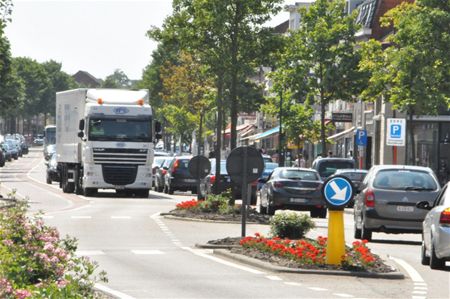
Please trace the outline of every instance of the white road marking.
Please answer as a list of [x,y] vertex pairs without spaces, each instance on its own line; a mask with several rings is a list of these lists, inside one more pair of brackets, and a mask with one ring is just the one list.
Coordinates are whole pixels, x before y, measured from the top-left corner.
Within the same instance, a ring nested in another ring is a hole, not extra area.
[[284,282],[284,284],[292,286],[302,286],[302,284],[301,283],[293,282]]
[[424,282],[424,281],[420,274],[410,265],[405,261],[401,259],[392,257],[389,258],[393,260],[396,262],[404,268],[414,283],[415,282]]
[[428,297],[424,296],[412,296],[412,299],[425,299]]
[[244,266],[239,265],[210,255],[206,254],[201,250],[197,249],[193,249],[188,247],[183,247],[181,248],[192,253],[195,255],[214,261],[221,264],[225,265],[245,271],[254,274],[262,275],[265,274],[264,272],[257,270]]
[[71,216],[71,219],[92,219],[92,216],[87,216],[82,215],[78,216]]
[[414,282],[414,285],[417,286],[426,286],[428,285],[424,282]]
[[103,285],[96,283],[95,285],[95,289],[96,288],[99,290],[114,296],[118,298],[119,299],[136,299],[133,297],[118,291],[112,289]]
[[315,291],[327,291],[328,289],[317,287],[308,287],[308,289]]
[[132,253],[138,255],[161,255],[165,253],[159,250],[131,250]]
[[265,277],[267,278],[274,281],[282,281],[282,278],[281,278],[277,276],[269,275]]
[[414,289],[417,290],[428,290],[428,288],[427,287],[415,286]]
[[354,296],[349,294],[339,293],[333,293],[334,296],[336,296],[344,298],[353,298]]
[[51,215],[44,215],[40,217],[42,217],[42,219],[52,219],[55,217]]
[[425,291],[418,291],[414,290],[412,293],[412,294],[417,295],[425,295],[428,293]]
[[99,250],[77,250],[75,254],[78,256],[94,256],[105,255],[105,253],[103,251]]
[[115,215],[111,216],[111,219],[131,219],[131,216],[113,216]]

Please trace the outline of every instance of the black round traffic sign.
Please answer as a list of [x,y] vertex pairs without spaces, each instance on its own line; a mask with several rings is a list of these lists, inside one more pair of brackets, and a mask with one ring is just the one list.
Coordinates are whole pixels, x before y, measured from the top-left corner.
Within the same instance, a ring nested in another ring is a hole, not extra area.
[[194,157],[189,161],[188,168],[188,170],[191,176],[197,179],[201,179],[205,177],[210,173],[211,169],[211,164],[209,160],[204,156],[199,155]]
[[[243,184],[256,180],[260,177],[264,169],[264,161],[260,152],[256,148],[252,147],[238,147],[231,151],[229,156],[226,161],[226,165],[227,171],[230,176],[232,181],[236,183]],[[242,182],[245,178],[246,182]]]

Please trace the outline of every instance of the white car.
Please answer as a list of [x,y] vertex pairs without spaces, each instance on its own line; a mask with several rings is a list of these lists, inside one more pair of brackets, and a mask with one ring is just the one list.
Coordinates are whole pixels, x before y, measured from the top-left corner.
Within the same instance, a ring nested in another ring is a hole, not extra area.
[[426,201],[422,201],[416,204],[418,208],[430,210],[427,214],[423,222],[422,246],[421,255],[421,261],[423,265],[428,265],[433,269],[441,269],[445,267],[445,262],[450,260],[450,182],[445,185],[432,205],[431,205]]

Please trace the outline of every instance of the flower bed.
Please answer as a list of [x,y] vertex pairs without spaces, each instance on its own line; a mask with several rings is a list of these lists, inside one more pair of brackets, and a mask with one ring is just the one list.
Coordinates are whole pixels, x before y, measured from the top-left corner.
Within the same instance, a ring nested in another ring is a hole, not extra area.
[[60,238],[58,231],[54,228],[45,225],[41,217],[37,215],[30,218],[26,216],[27,205],[19,202],[16,206],[0,210],[0,298],[95,298],[99,296],[94,289],[94,284],[98,281],[107,282],[106,273],[102,272],[95,276],[98,267],[97,263],[91,261],[85,257],[77,257],[75,253],[77,246],[76,240],[70,237]]
[[330,265],[326,264],[326,256],[327,238],[319,236],[316,240],[308,239],[294,240],[277,238],[266,238],[259,234],[255,234],[254,238],[250,236],[242,238],[239,243],[240,247],[231,249],[232,252],[246,255],[255,258],[263,260],[282,266],[293,268],[320,269],[336,269],[356,271],[378,272],[383,273],[395,271],[389,266],[384,264],[382,260],[376,255],[372,253],[366,245],[367,241],[357,241],[353,242],[352,246],[346,248],[346,254],[342,257],[342,261],[341,265]]

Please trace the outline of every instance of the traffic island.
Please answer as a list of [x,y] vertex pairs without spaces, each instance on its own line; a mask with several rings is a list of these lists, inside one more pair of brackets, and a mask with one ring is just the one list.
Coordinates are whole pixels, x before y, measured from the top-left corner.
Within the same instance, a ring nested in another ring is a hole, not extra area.
[[207,244],[196,244],[196,248],[213,249],[214,254],[246,264],[275,272],[281,272],[305,274],[339,275],[344,276],[352,276],[366,278],[397,279],[404,279],[405,277],[391,260],[386,261],[374,254],[366,247],[364,242],[353,242],[352,247],[346,246],[346,254],[341,264],[337,265],[332,265],[326,264],[324,254],[326,247],[327,238],[320,237],[316,240],[306,238],[299,240],[294,240],[275,238],[266,238],[262,237],[257,234],[256,237],[234,238],[227,238],[209,241]]

